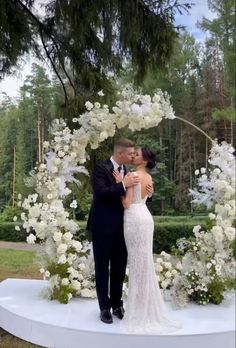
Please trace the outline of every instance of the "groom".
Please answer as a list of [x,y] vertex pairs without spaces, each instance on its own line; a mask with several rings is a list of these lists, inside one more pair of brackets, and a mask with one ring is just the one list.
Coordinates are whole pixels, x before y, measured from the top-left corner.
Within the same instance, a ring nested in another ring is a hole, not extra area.
[[[104,162],[96,166],[92,175],[93,201],[89,216],[88,228],[91,233],[92,237],[95,266],[96,289],[100,310],[100,319],[106,323],[113,323],[111,312],[112,307],[112,314],[117,316],[119,319],[123,319],[124,311],[122,297],[122,290],[127,261],[127,252],[124,239],[123,228],[123,218],[124,210],[122,205],[121,198],[125,193],[127,187],[133,186],[139,182],[139,178],[127,174],[126,164],[132,163],[135,154],[134,143],[127,139],[119,139],[114,146],[114,151],[112,157]],[[119,170],[124,181],[116,183],[112,173],[115,170]]]

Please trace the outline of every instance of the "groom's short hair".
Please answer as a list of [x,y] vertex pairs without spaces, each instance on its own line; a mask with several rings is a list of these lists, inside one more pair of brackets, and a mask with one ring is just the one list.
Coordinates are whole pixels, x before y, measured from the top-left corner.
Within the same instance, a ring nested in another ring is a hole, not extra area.
[[135,143],[132,141],[126,138],[121,138],[117,140],[116,140],[114,144],[114,152],[115,152],[119,151],[118,152],[122,151],[121,152],[125,149],[131,147],[135,147]]

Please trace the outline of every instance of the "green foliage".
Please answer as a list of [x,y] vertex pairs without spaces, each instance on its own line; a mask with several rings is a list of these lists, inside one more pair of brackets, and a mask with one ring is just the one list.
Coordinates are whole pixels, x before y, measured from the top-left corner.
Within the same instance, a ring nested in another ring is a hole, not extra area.
[[6,241],[19,242],[25,242],[26,240],[27,234],[25,230],[21,229],[21,231],[17,231],[15,230],[15,226],[20,224],[18,224],[11,222],[0,222],[0,240]]
[[[43,136],[41,140],[50,139],[48,131],[52,120],[55,117],[53,109],[53,88],[43,68],[33,63],[32,74],[28,76],[24,84],[21,88],[21,95],[17,106],[5,103],[3,108],[0,109],[0,160],[2,164],[0,168],[0,211],[6,206],[12,204],[13,199],[15,201],[18,193],[27,196],[33,189],[26,187],[24,180],[30,171],[34,168],[38,160],[39,146],[38,124],[41,122]],[[15,190],[13,198],[13,191],[14,149],[15,151]]]
[[223,293],[225,289],[226,291],[224,281],[223,279],[216,276],[212,281],[212,282],[208,284],[208,291],[210,299],[210,302],[216,304],[220,304],[224,298]]
[[63,304],[67,304],[69,300],[68,296],[69,292],[72,296],[75,296],[76,295],[76,291],[69,286],[67,285],[62,285],[58,288],[54,288],[54,290],[52,294],[50,299],[53,300],[57,300],[61,303]]
[[[13,67],[15,67],[18,61],[18,58],[24,54],[29,52],[31,48],[36,48],[36,39],[33,35],[33,31],[31,27],[31,21],[27,13],[21,10],[22,8],[17,1],[2,0],[0,6],[0,24],[1,22],[0,31],[0,77],[11,72]],[[32,2],[33,1],[29,0],[25,2],[27,2],[30,8]]]
[[51,261],[47,263],[46,269],[50,272],[51,276],[54,275],[58,274],[62,278],[67,278],[68,276],[67,272],[68,270],[69,264],[67,263],[61,264],[55,263]]
[[170,253],[172,249],[176,244],[177,240],[184,237],[188,238],[192,236],[193,236],[193,231],[192,233],[193,227],[197,224],[194,222],[164,222],[162,223],[155,223],[154,237],[153,244],[153,249],[154,253],[159,253],[163,251]]
[[235,259],[236,259],[236,240],[232,241],[232,242],[230,246],[232,250],[232,253]]
[[[235,103],[235,4],[234,0],[210,0],[208,5],[211,10],[215,13],[215,18],[211,20],[204,17],[199,25],[201,29],[210,32],[212,38],[213,38],[217,41],[219,49],[223,54],[224,60],[224,69],[226,82],[227,92],[229,98],[233,97],[233,103]],[[219,56],[219,50],[218,53]]]
[[[194,226],[200,223],[200,220],[185,221],[189,218],[187,217],[177,217],[176,222],[174,217],[159,217],[154,219],[155,225],[153,245],[153,249],[154,253],[159,253],[162,251],[170,252],[175,245],[178,239],[184,237],[189,238],[187,237],[193,236],[192,230]],[[15,230],[15,223],[0,223],[0,240],[11,241],[26,241],[27,234],[22,228],[20,232]],[[87,221],[79,221],[80,229],[77,236],[79,240],[83,240],[87,239],[91,240],[91,236],[89,236],[86,227]],[[52,272],[54,272],[53,269],[55,269],[56,265],[51,265]],[[205,223],[202,223],[203,228]],[[55,272],[59,272],[56,269]]]
[[13,219],[15,215],[19,220],[22,210],[22,209],[18,207],[6,206],[4,210],[0,215],[0,223],[3,222],[13,222]]
[[233,107],[229,107],[227,108],[221,109],[217,109],[212,113],[212,117],[217,120],[220,120],[225,119],[230,121],[234,121],[235,119],[235,109]]

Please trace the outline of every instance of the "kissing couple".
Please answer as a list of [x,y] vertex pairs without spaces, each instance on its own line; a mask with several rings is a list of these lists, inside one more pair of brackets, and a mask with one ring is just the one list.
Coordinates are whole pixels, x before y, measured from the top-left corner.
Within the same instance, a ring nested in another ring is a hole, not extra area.
[[[100,310],[100,318],[102,322],[109,324],[113,322],[113,316],[123,320],[125,330],[133,332],[151,332],[164,333],[172,331],[179,327],[179,323],[169,319],[158,283],[153,262],[153,240],[154,224],[153,219],[146,205],[147,198],[152,196],[153,192],[152,178],[147,170],[154,168],[156,164],[156,156],[149,148],[136,148],[133,141],[126,139],[120,139],[115,142],[113,154],[111,158],[96,166],[91,177],[91,181],[93,192],[93,199],[87,227],[91,233],[95,266],[96,291]],[[129,271],[128,294],[126,308],[124,309],[122,298],[122,290],[126,272],[127,256]],[[136,167],[136,172],[129,172],[126,165],[131,164]]]

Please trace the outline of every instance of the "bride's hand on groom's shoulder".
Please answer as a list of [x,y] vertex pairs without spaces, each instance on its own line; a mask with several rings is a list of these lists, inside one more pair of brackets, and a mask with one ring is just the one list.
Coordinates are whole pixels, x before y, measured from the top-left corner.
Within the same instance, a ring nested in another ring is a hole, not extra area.
[[118,170],[114,170],[112,174],[113,174],[113,176],[115,179],[116,183],[118,183],[122,182],[122,177],[119,171]]

